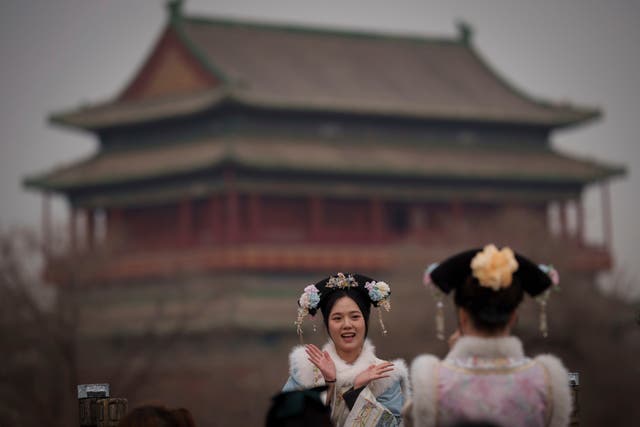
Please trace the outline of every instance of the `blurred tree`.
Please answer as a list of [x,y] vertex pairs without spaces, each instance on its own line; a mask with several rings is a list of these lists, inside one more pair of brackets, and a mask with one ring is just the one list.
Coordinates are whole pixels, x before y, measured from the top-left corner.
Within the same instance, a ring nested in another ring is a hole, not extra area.
[[77,424],[75,392],[77,381],[76,336],[77,312],[73,304],[63,303],[61,299],[51,306],[42,306],[36,293],[39,280],[33,273],[33,263],[37,264],[40,249],[33,235],[25,231],[15,231],[0,235],[0,426],[72,426]]
[[[91,305],[86,306],[85,297],[91,290],[104,285],[99,278],[99,273],[113,252],[106,246],[89,252],[75,252],[56,259],[55,263],[45,266],[46,275],[56,277],[56,286],[42,281],[43,249],[34,233],[27,230],[14,230],[9,232],[0,232],[0,426],[38,426],[65,427],[78,425],[76,385],[85,382],[107,382],[111,384],[112,395],[129,398],[135,396],[139,388],[153,382],[152,376],[168,351],[185,333],[191,319],[198,316],[205,308],[205,304],[188,310],[180,306],[167,320],[161,302],[140,328],[142,340],[126,343],[122,352],[107,352],[97,357],[80,350],[100,344],[95,338],[83,336],[80,332],[82,321],[93,315]],[[162,332],[157,326],[162,319]]]

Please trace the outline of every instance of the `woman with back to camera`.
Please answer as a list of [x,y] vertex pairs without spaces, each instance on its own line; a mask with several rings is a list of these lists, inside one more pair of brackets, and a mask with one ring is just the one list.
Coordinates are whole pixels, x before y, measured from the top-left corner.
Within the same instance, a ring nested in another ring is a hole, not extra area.
[[[410,372],[414,398],[402,409],[406,424],[416,427],[448,426],[460,421],[487,422],[502,426],[553,427],[568,426],[571,409],[571,396],[567,372],[559,359],[550,355],[541,355],[532,359],[525,356],[520,340],[511,333],[524,292],[540,300],[544,309],[551,286],[557,284],[557,273],[550,267],[536,264],[507,248],[499,250],[493,245],[486,245],[483,250],[475,249],[460,253],[429,269],[425,275],[425,283],[441,296],[453,290],[459,327],[450,340],[451,350],[442,362],[432,355],[421,355],[413,361]],[[546,330],[546,315],[541,313],[541,327]]]
[[407,381],[407,368],[402,360],[387,362],[376,357],[374,347],[367,338],[369,326],[369,316],[372,305],[389,311],[391,290],[387,284],[358,274],[338,274],[306,287],[298,302],[298,334],[302,333],[301,324],[306,315],[315,315],[317,309],[321,311],[329,339],[322,349],[312,344],[295,347],[290,355],[289,378],[282,391],[310,388],[327,384],[326,403],[330,406],[332,422],[338,427],[356,425],[366,427],[398,426],[401,422],[400,411],[405,400]]

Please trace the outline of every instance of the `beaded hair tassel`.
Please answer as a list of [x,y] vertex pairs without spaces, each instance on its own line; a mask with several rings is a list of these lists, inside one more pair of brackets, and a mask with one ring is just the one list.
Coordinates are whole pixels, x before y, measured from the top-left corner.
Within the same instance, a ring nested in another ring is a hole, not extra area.
[[444,341],[445,337],[444,331],[445,331],[444,305],[444,300],[445,294],[436,287],[432,286],[433,295],[436,301],[436,312],[435,316],[436,336],[439,340]]
[[552,283],[552,287],[551,287],[535,298],[539,305],[540,312],[539,313],[539,328],[543,337],[548,337],[547,303],[552,290],[559,290],[559,275],[556,269],[551,265],[539,264],[538,267],[543,272],[548,275]]
[[[302,327],[304,319],[307,315],[311,315],[313,317],[318,307],[320,299],[319,290],[313,285],[308,285],[298,300],[298,305],[297,316],[295,323],[297,333],[300,338],[300,342],[303,343],[303,329]],[[317,330],[313,321],[313,331]]]
[[296,327],[296,332],[300,339],[300,343],[303,344],[304,342],[302,324],[303,326],[304,317],[308,314],[308,310],[304,308],[298,308],[297,314],[297,318],[294,324]]
[[429,288],[436,302],[435,322],[436,332],[436,337],[443,342],[445,338],[445,332],[444,301],[446,294],[433,284],[431,277],[431,272],[440,264],[436,263],[433,263],[425,270],[423,278],[423,284],[428,288]]
[[537,303],[538,301],[539,307],[539,328],[541,333],[544,338],[548,337],[548,332],[547,309],[547,303],[550,293],[549,289],[536,298]]

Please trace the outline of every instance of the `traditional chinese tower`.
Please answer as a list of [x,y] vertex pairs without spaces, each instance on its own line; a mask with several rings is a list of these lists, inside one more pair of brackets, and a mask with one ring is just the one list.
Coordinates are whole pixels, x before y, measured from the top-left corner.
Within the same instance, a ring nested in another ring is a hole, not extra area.
[[[590,261],[585,269],[600,270],[610,267],[608,248],[584,244],[581,196],[585,187],[625,173],[621,169],[560,154],[550,146],[551,132],[599,118],[599,110],[537,100],[512,87],[486,64],[473,46],[471,30],[462,25],[457,39],[436,39],[313,29],[184,16],[179,1],[170,2],[168,23],[145,63],[122,91],[110,101],[52,115],[52,123],[92,132],[100,143],[94,156],[26,180],[29,187],[66,197],[71,208],[70,241],[76,247],[89,247],[116,234],[125,238],[124,254],[108,270],[112,280],[170,276],[179,271],[360,271],[383,270],[393,263],[389,247],[410,237],[419,242],[447,241],[449,230],[471,218],[490,219],[509,209],[522,209],[546,223],[550,205],[558,206],[560,229]],[[566,218],[567,206],[575,206],[576,224],[570,236]]]

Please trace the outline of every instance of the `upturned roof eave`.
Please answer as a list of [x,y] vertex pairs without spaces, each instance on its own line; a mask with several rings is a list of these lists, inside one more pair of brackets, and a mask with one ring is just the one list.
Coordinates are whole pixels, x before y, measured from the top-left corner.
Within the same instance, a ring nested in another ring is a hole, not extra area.
[[370,170],[362,169],[358,170],[337,168],[333,169],[290,165],[282,163],[264,163],[248,160],[234,155],[232,150],[226,152],[216,160],[207,161],[199,165],[186,168],[169,168],[146,174],[130,175],[114,175],[101,180],[91,181],[85,181],[78,183],[56,183],[55,175],[57,171],[26,178],[22,183],[28,188],[61,193],[100,187],[106,187],[131,183],[149,181],[154,179],[186,176],[204,171],[217,169],[226,164],[233,165],[259,172],[300,173],[360,177],[382,176],[386,178],[446,181],[446,180],[463,183],[484,181],[501,182],[543,184],[562,184],[583,186],[608,179],[625,176],[627,172],[625,168],[597,164],[598,170],[591,174],[579,176],[523,174],[506,174],[494,173],[473,174],[454,172],[440,171],[392,170]]
[[[374,118],[400,118],[435,121],[507,124],[538,126],[553,130],[581,124],[601,117],[600,110],[575,110],[564,112],[550,118],[515,116],[503,111],[465,111],[458,109],[442,110],[415,110],[381,106],[341,105],[331,105],[327,102],[305,103],[287,100],[281,100],[253,95],[242,89],[228,85],[188,96],[176,101],[174,105],[167,105],[171,100],[155,99],[155,106],[149,101],[138,103],[107,102],[89,107],[49,115],[49,121],[56,125],[96,132],[102,129],[131,125],[149,123],[202,113],[220,106],[227,102],[249,108],[296,113],[319,113],[370,116]],[[119,117],[104,117],[104,114]]]
[[462,109],[458,108],[424,109],[405,109],[391,106],[375,105],[364,106],[360,105],[329,105],[325,102],[307,103],[257,96],[241,88],[236,88],[231,94],[230,99],[239,104],[248,107],[297,112],[314,112],[362,115],[369,115],[373,117],[403,118],[453,122],[502,123],[539,126],[552,129],[575,125],[599,118],[602,111],[595,109],[575,109],[558,111],[553,118],[545,118],[521,115],[511,115],[509,111],[491,111],[487,109]]
[[110,101],[63,112],[51,114],[48,121],[52,124],[95,132],[104,129],[129,125],[148,123],[174,118],[182,117],[200,113],[221,103],[230,98],[229,93],[226,87],[222,86],[205,91],[179,96],[174,96],[136,102],[126,102]]
[[[97,131],[104,128],[114,127],[155,121],[177,116],[187,115],[199,112],[216,105],[226,94],[230,85],[230,81],[227,75],[215,64],[208,60],[206,56],[188,36],[182,28],[182,24],[185,18],[179,13],[171,13],[162,34],[172,30],[185,48],[200,65],[218,81],[221,85],[204,94],[211,93],[213,99],[205,105],[187,111],[169,112],[163,115],[157,115],[142,119],[126,118],[106,123],[96,120],[92,122],[90,118],[83,120],[82,115],[92,114],[91,110],[98,110],[121,105],[125,108],[130,108],[133,103],[121,102],[121,94],[116,96],[113,100],[98,103],[94,105],[50,114],[47,120],[52,124],[89,131]],[[157,50],[157,44],[151,51]],[[149,101],[142,101],[143,105]],[[137,75],[142,70],[138,70]]]
[[549,127],[558,129],[583,124],[589,121],[601,118],[602,112],[601,108],[583,106],[566,103],[560,103],[537,97],[520,88],[514,83],[500,72],[495,69],[490,63],[472,43],[466,45],[469,51],[482,67],[500,83],[504,87],[518,97],[527,102],[538,107],[549,110],[554,110],[558,114],[559,118],[551,123]]
[[621,178],[626,177],[628,173],[627,168],[620,166],[599,165],[602,169],[600,173],[596,175],[590,180],[585,182],[586,184],[590,184],[606,180]]

